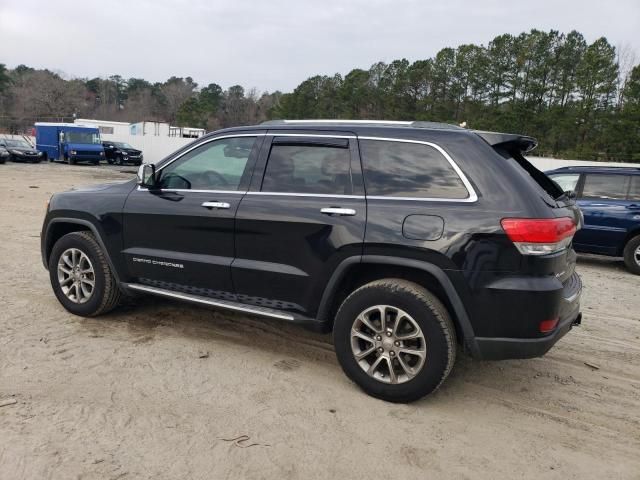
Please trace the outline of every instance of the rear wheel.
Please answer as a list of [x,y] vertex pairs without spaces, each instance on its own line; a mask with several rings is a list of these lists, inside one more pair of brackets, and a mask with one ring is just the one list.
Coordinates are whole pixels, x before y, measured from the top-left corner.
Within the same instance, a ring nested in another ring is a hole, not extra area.
[[411,402],[435,391],[447,377],[455,361],[456,351],[455,329],[446,308],[433,294],[417,284],[402,279],[385,279],[372,282],[359,288],[348,296],[337,312],[334,329],[334,341],[337,357],[345,373],[368,394],[392,402]]
[[624,251],[624,261],[626,266],[628,270],[635,274],[640,275],[640,235],[639,235],[629,240],[626,245]]
[[117,306],[121,297],[121,293],[103,251],[93,235],[88,232],[73,232],[62,237],[54,244],[49,261],[49,271],[51,284],[56,296],[65,309],[74,314],[82,316],[96,316],[108,312]]

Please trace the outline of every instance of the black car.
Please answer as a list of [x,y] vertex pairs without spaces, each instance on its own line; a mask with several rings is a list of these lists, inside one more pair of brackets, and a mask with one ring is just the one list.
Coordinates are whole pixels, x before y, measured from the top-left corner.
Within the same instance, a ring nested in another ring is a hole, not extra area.
[[0,145],[0,164],[4,164],[10,157],[11,155],[7,149],[3,146]]
[[145,293],[299,323],[323,331],[332,330],[337,357],[346,374],[369,394],[390,401],[411,402],[435,390],[445,380],[455,361],[457,346],[478,359],[528,358],[543,355],[580,320],[581,281],[575,270],[576,255],[570,243],[582,219],[574,199],[528,162],[522,154],[535,146],[535,139],[519,135],[481,132],[425,122],[282,121],[215,131],[185,147],[156,165],[142,164],[137,180],[70,191],[52,196],[42,230],[42,255],[56,297],[68,311],[81,316],[101,315],[116,307],[123,293]]
[[33,147],[27,142],[21,139],[0,139],[0,147],[4,147],[9,153],[9,160],[16,162],[20,161],[23,162],[30,162],[39,163],[42,159],[42,153]]
[[136,165],[140,165],[143,161],[143,156],[142,151],[136,149],[127,143],[123,142],[107,141],[103,141],[102,144],[104,149],[106,161],[110,164],[122,165],[128,163]]

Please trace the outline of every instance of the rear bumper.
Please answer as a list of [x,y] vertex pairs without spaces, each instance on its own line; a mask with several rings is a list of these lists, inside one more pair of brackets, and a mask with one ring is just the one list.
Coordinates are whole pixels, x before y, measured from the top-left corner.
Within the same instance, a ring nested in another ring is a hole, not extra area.
[[575,325],[580,325],[582,314],[578,312],[574,316],[564,319],[559,325],[554,332],[545,337],[532,339],[510,338],[500,338],[476,337],[476,341],[478,350],[478,358],[485,360],[517,359],[540,357],[547,353],[555,344],[559,340]]
[[558,326],[550,333],[542,337],[528,338],[494,337],[475,337],[476,346],[475,355],[478,359],[487,360],[518,359],[539,357],[548,352],[572,327],[581,323],[582,315],[580,311],[580,300],[582,292],[582,283],[580,277],[574,273],[569,281],[567,281],[562,292],[558,313],[559,319]]

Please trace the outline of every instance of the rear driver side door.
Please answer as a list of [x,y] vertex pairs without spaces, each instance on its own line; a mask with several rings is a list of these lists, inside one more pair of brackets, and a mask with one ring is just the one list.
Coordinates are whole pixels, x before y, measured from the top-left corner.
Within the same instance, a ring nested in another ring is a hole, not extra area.
[[312,132],[304,133],[299,130],[291,132],[270,132],[265,141],[249,192],[242,200],[236,216],[236,257],[232,266],[232,276],[238,300],[247,304],[286,311],[294,317],[314,318],[325,287],[331,275],[345,258],[361,256],[366,220],[366,207],[356,137],[344,133]]

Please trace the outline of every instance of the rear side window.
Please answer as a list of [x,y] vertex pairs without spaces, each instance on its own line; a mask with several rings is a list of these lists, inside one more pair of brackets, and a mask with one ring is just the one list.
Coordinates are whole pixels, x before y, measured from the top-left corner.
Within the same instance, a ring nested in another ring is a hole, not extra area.
[[600,174],[586,174],[582,196],[584,198],[617,199],[626,199],[629,183],[629,176],[622,175]]
[[640,200],[640,175],[634,175],[632,176],[631,177],[631,183],[629,193],[629,200],[633,200],[635,201]]
[[580,174],[562,174],[556,175],[551,176],[552,180],[556,182],[560,187],[564,191],[575,191],[577,186],[578,181],[580,177]]
[[366,190],[369,196],[463,199],[469,197],[469,193],[458,175],[446,158],[436,149],[428,145],[398,141],[376,140],[360,140],[360,148],[362,157]]
[[273,144],[269,155],[262,186],[262,191],[267,192],[326,194],[342,195],[351,193],[350,162],[350,150],[346,148],[321,145],[299,145]]

